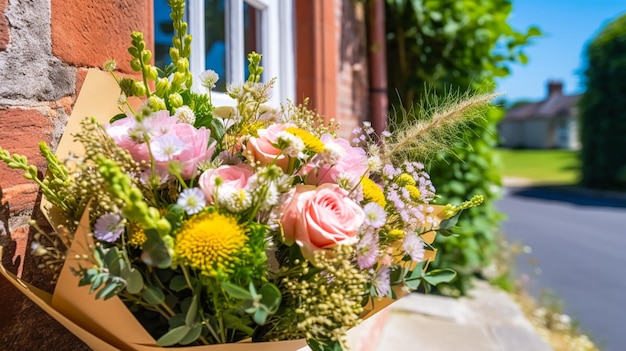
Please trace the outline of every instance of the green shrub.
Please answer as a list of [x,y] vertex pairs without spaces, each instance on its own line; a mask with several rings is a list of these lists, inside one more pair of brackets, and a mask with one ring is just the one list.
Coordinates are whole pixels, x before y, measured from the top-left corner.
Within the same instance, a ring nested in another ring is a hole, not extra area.
[[500,220],[504,217],[495,209],[495,202],[500,194],[501,178],[499,172],[499,161],[494,149],[497,143],[497,123],[503,115],[503,110],[494,108],[488,111],[484,120],[471,129],[463,132],[466,143],[460,141],[450,154],[443,154],[430,166],[429,170],[438,194],[443,197],[437,202],[458,204],[474,195],[484,195],[484,201],[482,205],[463,211],[457,226],[453,231],[456,235],[445,237],[438,235],[435,244],[438,249],[436,260],[431,264],[432,269],[446,267],[454,269],[458,274],[457,279],[450,284],[437,286],[437,291],[446,295],[464,295],[471,286],[472,278],[490,263],[497,247]]
[[580,102],[581,122],[580,128],[582,145],[581,157],[582,173],[582,184],[588,187],[605,189],[626,190],[626,131],[626,15],[623,15],[606,26],[587,48],[588,64],[585,74],[587,89]]

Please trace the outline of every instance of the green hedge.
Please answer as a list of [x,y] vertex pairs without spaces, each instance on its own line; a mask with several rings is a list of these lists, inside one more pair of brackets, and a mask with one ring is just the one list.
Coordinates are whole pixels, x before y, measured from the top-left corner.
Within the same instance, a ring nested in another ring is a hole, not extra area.
[[582,146],[581,158],[582,172],[582,184],[587,187],[603,189],[626,190],[626,15],[623,15],[606,26],[587,48],[588,64],[585,74],[587,90],[580,102],[581,123],[580,127]]

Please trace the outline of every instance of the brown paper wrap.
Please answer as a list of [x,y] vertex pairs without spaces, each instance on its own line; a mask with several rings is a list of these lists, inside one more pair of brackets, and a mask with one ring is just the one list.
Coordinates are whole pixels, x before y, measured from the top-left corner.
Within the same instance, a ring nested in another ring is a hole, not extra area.
[[[98,351],[133,350],[140,351],[163,350],[134,317],[117,296],[107,300],[96,300],[94,295],[90,295],[88,286],[78,287],[77,277],[72,274],[70,267],[78,267],[80,261],[76,258],[87,252],[93,243],[91,241],[88,212],[86,210],[81,219],[53,294],[45,292],[19,279],[0,265],[0,274],[9,280],[17,289],[91,348]],[[86,116],[92,116],[102,123],[106,123],[110,117],[118,113],[117,104],[119,88],[114,80],[108,73],[91,69],[88,73],[63,136],[57,149],[57,155],[81,154],[82,146],[73,141],[73,134],[79,130],[81,120]],[[352,351],[357,351],[363,348],[371,349],[372,345],[376,344],[379,337],[388,313],[388,309],[383,313],[378,313],[395,301],[389,297],[372,301],[366,306],[363,316],[365,322],[348,332],[348,342]],[[170,348],[166,350],[181,351],[271,351],[308,350],[304,339],[286,341],[255,343],[243,342],[231,344]],[[60,225],[60,213],[56,213],[54,207],[44,198],[40,207],[55,229]],[[430,244],[434,238],[434,232],[424,235],[424,240]],[[399,298],[405,296],[408,292],[398,289],[394,291]],[[434,257],[433,251],[427,257]],[[3,252],[0,246],[0,258]]]

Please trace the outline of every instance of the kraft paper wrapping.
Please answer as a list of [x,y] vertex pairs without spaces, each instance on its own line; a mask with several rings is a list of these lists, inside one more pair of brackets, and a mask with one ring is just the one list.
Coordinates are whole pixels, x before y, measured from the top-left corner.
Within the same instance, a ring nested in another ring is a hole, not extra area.
[[[90,251],[91,241],[88,214],[86,210],[82,217],[53,294],[45,292],[19,279],[0,265],[0,274],[10,281],[17,289],[91,348],[98,351],[134,350],[139,351],[163,350],[145,330],[117,296],[107,300],[96,300],[94,295],[89,295],[89,287],[78,287],[78,278],[71,273],[70,267],[78,267],[80,261],[74,257]],[[81,145],[73,141],[73,134],[79,130],[81,120],[87,116],[92,116],[102,123],[106,123],[111,117],[118,113],[117,102],[119,95],[119,88],[114,80],[108,73],[97,70],[89,70],[57,150],[57,155],[64,157],[70,153],[80,155],[83,151]],[[388,310],[371,317],[396,300],[388,298],[378,300],[366,307],[362,324],[348,332],[349,344],[354,351],[370,349],[376,345],[387,316]],[[187,347],[166,348],[175,351],[276,351],[309,350],[304,339],[285,341],[257,343],[244,342],[229,344]],[[55,229],[61,224],[61,214],[44,198],[41,205],[42,210]],[[406,292],[398,291],[398,297],[405,296]],[[3,252],[0,245],[0,258]]]

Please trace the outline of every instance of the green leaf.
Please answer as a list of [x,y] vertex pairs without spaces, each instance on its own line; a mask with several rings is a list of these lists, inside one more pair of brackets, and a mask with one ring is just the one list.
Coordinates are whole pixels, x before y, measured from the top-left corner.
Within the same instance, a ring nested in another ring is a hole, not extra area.
[[137,294],[142,290],[144,286],[144,282],[143,277],[140,271],[136,269],[132,269],[129,274],[127,278],[126,277],[127,283],[126,290],[131,294]]
[[181,325],[183,326],[176,327],[170,330],[162,336],[157,340],[157,344],[161,346],[171,346],[176,344],[183,340],[190,333],[192,328],[186,325]]
[[226,282],[222,282],[221,285],[222,287],[229,296],[236,299],[253,299],[253,297],[251,293],[247,290],[237,285],[230,283]]
[[198,301],[200,293],[200,289],[196,289],[194,292],[192,299],[186,314],[185,320],[185,324],[189,325],[190,327],[195,322],[198,316],[197,317],[198,309]]
[[192,343],[196,341],[201,334],[203,327],[201,324],[196,324],[198,325],[194,325],[187,335],[177,343],[183,345],[187,345]]
[[275,313],[278,309],[280,307],[281,297],[282,296],[280,291],[274,284],[268,283],[263,285],[259,292],[260,295],[262,295],[260,302],[268,308],[268,312],[271,314]]
[[169,283],[169,287],[172,291],[177,292],[179,292],[185,289],[190,288],[187,284],[187,282],[184,276],[182,275],[178,275],[174,277],[173,277]]
[[94,292],[99,288],[100,288],[103,283],[105,283],[108,278],[108,274],[104,273],[98,273],[93,280],[90,290],[90,294]]
[[233,314],[226,310],[223,315],[224,320],[227,328],[236,329],[245,333],[249,336],[252,336],[254,332],[253,328],[243,322],[243,317],[237,316]]
[[112,117],[109,121],[109,123],[112,123],[116,121],[127,117],[128,116],[124,113],[120,113]]
[[143,291],[142,297],[145,301],[151,305],[155,306],[160,304],[164,302],[165,297],[162,291],[159,289],[153,286],[149,286],[148,288]]
[[457,273],[453,270],[448,268],[439,269],[433,270],[425,274],[423,278],[427,282],[432,285],[436,285],[440,283],[448,283],[455,279]]
[[106,285],[97,293],[95,298],[97,299],[104,298],[105,300],[115,295],[118,289],[119,289],[119,285],[116,282],[112,281],[108,281]]
[[260,325],[264,325],[266,323],[267,319],[267,318],[270,314],[266,307],[262,305],[260,305],[255,311],[253,315],[253,319],[256,323]]

